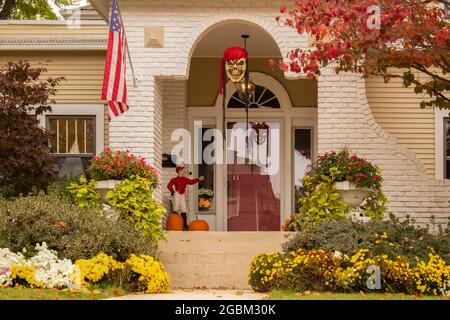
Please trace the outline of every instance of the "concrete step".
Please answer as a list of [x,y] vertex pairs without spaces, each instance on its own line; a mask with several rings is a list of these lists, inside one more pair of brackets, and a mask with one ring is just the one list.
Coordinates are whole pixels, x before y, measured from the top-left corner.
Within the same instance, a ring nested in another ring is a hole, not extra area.
[[276,252],[281,251],[281,246],[286,240],[285,236],[290,233],[283,232],[175,232],[165,232],[166,240],[162,240],[159,244],[157,255],[163,263],[166,270],[171,275],[171,288],[206,288],[249,289],[248,280],[249,267],[252,260],[258,253],[267,252]]

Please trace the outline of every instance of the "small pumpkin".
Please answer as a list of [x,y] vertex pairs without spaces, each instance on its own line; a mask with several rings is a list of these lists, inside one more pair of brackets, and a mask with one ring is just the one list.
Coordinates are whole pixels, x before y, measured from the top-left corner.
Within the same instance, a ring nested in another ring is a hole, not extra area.
[[188,229],[190,231],[209,231],[209,227],[208,223],[204,220],[198,220],[198,219],[193,221],[189,224]]
[[183,219],[180,214],[172,213],[168,215],[166,227],[167,230],[178,231],[183,231],[183,223],[184,225]]
[[200,198],[199,201],[199,207],[202,208],[210,208],[212,205],[211,201],[203,198]]

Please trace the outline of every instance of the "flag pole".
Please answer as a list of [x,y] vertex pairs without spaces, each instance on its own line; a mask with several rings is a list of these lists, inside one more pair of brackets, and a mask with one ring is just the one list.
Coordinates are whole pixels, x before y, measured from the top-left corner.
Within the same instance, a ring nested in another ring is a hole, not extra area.
[[[124,23],[124,21],[121,14],[121,10],[119,6],[119,13],[120,19],[122,23],[123,30],[125,39],[125,43],[128,57],[132,74],[133,82],[133,87],[135,87],[137,86],[136,81],[133,65],[129,48],[126,33]],[[117,5],[119,5],[119,1],[117,0]]]

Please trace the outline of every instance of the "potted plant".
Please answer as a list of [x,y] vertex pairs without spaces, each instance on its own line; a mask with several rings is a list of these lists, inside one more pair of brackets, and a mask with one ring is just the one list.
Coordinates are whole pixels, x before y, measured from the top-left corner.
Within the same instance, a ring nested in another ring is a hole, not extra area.
[[340,194],[342,201],[352,208],[357,208],[368,198],[374,195],[381,186],[382,177],[381,179],[379,168],[368,161],[355,155],[350,156],[348,149],[343,149],[338,152],[332,150],[318,157],[318,159],[312,170],[316,174],[321,175],[325,175],[331,178],[335,185],[336,190]]
[[158,182],[157,174],[154,168],[150,165],[146,163],[144,158],[132,154],[128,151],[113,150],[106,148],[100,155],[92,159],[87,169],[88,174],[92,179],[96,181],[95,188],[99,192],[102,202],[107,204],[108,202],[106,195],[109,191],[114,189],[117,184],[122,182],[125,178],[129,178],[132,176],[138,176],[149,179],[150,183],[153,188],[157,186]]
[[206,188],[202,188],[198,190],[199,197],[199,201],[198,206],[199,211],[209,211],[212,206],[212,201],[214,193],[213,190]]
[[303,184],[298,200],[298,213],[292,215],[288,225],[288,230],[300,230],[305,221],[316,222],[326,219],[341,219],[349,216],[365,221],[369,219],[382,219],[386,210],[387,199],[382,191],[381,185],[382,179],[380,175],[380,169],[366,160],[355,155],[350,156],[348,149],[343,149],[338,152],[332,150],[318,157],[302,180]]

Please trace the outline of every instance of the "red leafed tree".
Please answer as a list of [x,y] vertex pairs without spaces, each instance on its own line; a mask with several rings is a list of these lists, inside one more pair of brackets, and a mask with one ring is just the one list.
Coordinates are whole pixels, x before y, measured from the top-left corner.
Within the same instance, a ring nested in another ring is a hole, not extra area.
[[32,68],[28,62],[20,61],[16,63],[10,62],[0,68],[0,196],[14,196],[31,192],[33,188],[44,189],[55,177],[57,167],[53,158],[49,151],[48,143],[50,136],[48,132],[41,129],[35,116],[51,110],[49,104],[55,102],[49,98],[57,92],[55,88],[64,78],[49,78],[45,80],[40,79],[41,74],[45,72],[44,68]]
[[295,0],[293,8],[280,7],[281,16],[276,19],[288,26],[296,29],[299,34],[309,33],[314,43],[310,48],[292,50],[285,61],[278,61],[283,70],[306,74],[310,79],[320,75],[320,68],[330,65],[335,66],[335,72],[352,72],[359,73],[366,77],[370,75],[381,76],[386,82],[395,77],[401,78],[405,87],[414,86],[415,93],[426,93],[430,98],[421,102],[421,107],[450,108],[449,92],[450,88],[450,79],[447,75],[450,71],[450,29],[446,14],[450,6],[450,0]]

